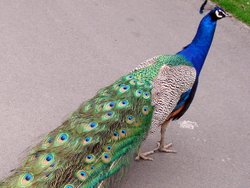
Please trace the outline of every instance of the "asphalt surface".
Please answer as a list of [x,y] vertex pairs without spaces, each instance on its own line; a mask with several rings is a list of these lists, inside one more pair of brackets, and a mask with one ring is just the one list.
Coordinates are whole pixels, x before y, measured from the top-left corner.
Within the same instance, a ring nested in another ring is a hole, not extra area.
[[[41,137],[58,126],[73,111],[84,101],[93,96],[98,89],[111,83],[121,76],[127,73],[142,61],[159,54],[173,54],[190,42],[194,35],[199,22],[203,15],[197,14],[202,1],[192,0],[136,0],[96,0],[68,1],[64,0],[46,1],[26,1],[22,0],[10,1],[0,1],[0,112],[0,177],[6,176],[10,170],[17,166],[24,154],[28,146],[32,146]],[[173,188],[245,188],[250,187],[250,112],[249,107],[250,87],[250,29],[233,18],[228,18],[219,21],[215,35],[214,41],[203,70],[200,80],[200,84],[194,101],[189,110],[181,120],[169,126],[166,137],[167,142],[173,142],[173,148],[177,150],[178,154],[154,154],[154,162],[142,161],[133,163],[128,174],[122,183],[121,188],[164,188],[168,187]],[[144,151],[152,149],[159,138],[157,134],[148,139],[143,146]],[[184,125],[183,120],[195,122]]]

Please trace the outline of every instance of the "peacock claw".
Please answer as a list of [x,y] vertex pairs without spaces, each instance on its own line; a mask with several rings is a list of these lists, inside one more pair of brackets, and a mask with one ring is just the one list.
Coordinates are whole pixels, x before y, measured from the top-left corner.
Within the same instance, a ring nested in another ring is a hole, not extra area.
[[149,157],[146,156],[153,154],[155,151],[153,150],[151,151],[142,153],[138,153],[138,154],[135,159],[137,161],[142,160],[140,159],[144,160],[153,161],[153,158]]
[[158,151],[160,152],[171,153],[177,153],[177,151],[168,149],[168,148],[172,147],[173,144],[171,143],[161,146],[160,142],[161,141],[157,142],[157,147],[154,149],[150,151],[142,153],[139,152],[135,159],[137,161],[142,160],[140,159],[144,160],[153,161],[153,158],[147,156],[150,155],[151,155]]
[[154,149],[154,151],[156,151],[168,153],[177,153],[177,151],[175,150],[169,150],[168,148],[172,147],[173,144],[171,143],[167,144],[163,146],[160,145],[160,142],[157,142],[157,148]]

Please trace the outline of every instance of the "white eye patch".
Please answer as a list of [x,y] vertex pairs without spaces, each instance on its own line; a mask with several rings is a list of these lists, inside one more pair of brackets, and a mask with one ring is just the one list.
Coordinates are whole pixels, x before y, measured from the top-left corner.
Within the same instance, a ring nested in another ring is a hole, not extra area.
[[215,13],[218,18],[223,18],[224,13],[220,10],[216,10]]

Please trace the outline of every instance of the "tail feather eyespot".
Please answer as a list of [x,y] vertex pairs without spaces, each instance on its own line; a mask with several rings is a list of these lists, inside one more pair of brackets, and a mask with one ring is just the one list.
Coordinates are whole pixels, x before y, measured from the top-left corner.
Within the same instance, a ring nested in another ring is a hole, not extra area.
[[22,174],[19,178],[18,183],[19,187],[24,187],[24,188],[26,187],[30,187],[34,181],[34,176],[30,173],[26,173]]
[[130,89],[130,86],[128,85],[124,85],[120,87],[118,91],[119,91],[120,94],[122,94],[126,92]]
[[139,89],[140,90],[136,90],[134,94],[135,96],[136,97],[140,97],[143,93],[143,91]]
[[143,98],[146,99],[150,99],[150,93],[148,92],[144,92],[143,94]]
[[74,185],[70,184],[68,184],[63,187],[65,188],[74,188]]
[[89,164],[89,163],[93,163],[96,159],[96,157],[92,154],[90,154],[85,157],[85,162]]
[[103,153],[101,158],[104,163],[109,163],[111,160],[111,154],[106,152]]
[[130,115],[129,114],[126,118],[126,122],[129,124],[133,124],[135,121],[135,120],[134,116]]
[[85,181],[86,180],[88,176],[87,172],[83,170],[79,170],[76,174],[76,177],[81,181]]
[[104,151],[109,152],[112,150],[112,146],[111,145],[107,145],[103,147]]
[[119,138],[119,133],[116,131],[115,131],[112,136],[112,140],[118,140]]
[[124,129],[123,129],[119,131],[121,139],[122,138],[123,138],[127,136],[127,131]]
[[125,76],[127,77],[124,79],[129,80],[133,79],[133,75],[127,75],[129,76]]
[[113,111],[109,111],[103,115],[102,116],[102,120],[105,121],[110,119],[114,117],[115,116],[115,112]]
[[54,145],[57,146],[64,144],[67,142],[68,142],[69,138],[69,134],[65,133],[61,133],[59,134],[58,134],[55,140]]
[[107,103],[103,106],[103,111],[109,111],[115,107],[115,103],[116,102],[112,101]]
[[85,137],[82,142],[82,143],[84,146],[91,143],[92,139],[92,137]]
[[38,165],[43,168],[51,166],[52,168],[54,167],[53,163],[55,162],[55,155],[53,153],[49,153],[47,154],[42,155],[39,157],[39,161]]
[[121,88],[119,87],[125,86],[125,84],[119,83],[115,84],[113,86],[114,91],[115,90],[119,90]]
[[129,101],[125,99],[121,101],[117,104],[117,108],[119,109],[122,109],[128,106],[129,105]]
[[80,126],[80,130],[83,132],[89,132],[97,128],[98,127],[98,123],[94,121],[93,122],[85,123],[81,124]]
[[149,107],[147,106],[143,106],[142,111],[142,112],[144,115],[148,115],[149,113]]
[[89,165],[86,167],[86,171],[90,173],[92,172],[90,171],[93,171],[96,167],[93,165]]
[[137,81],[136,83],[136,80],[133,79],[129,81],[129,84],[133,86],[136,85]]

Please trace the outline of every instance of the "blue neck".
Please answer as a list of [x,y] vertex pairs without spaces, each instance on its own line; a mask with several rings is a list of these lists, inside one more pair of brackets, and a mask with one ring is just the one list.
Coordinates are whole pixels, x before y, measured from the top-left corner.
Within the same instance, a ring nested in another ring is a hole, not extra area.
[[192,63],[195,68],[197,72],[198,77],[200,73],[203,65],[205,61],[207,55],[212,42],[216,26],[216,21],[215,21],[211,18],[210,14],[207,14],[201,21],[199,25],[198,30],[194,38],[190,44],[181,51],[177,53],[183,56],[189,61]]

